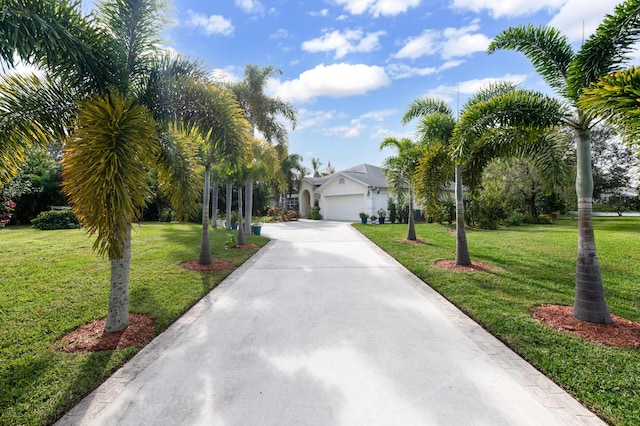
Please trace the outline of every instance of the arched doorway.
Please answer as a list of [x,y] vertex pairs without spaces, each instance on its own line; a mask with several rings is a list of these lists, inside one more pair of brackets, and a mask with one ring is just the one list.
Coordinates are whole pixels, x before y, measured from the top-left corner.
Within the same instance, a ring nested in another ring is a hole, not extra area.
[[309,214],[311,206],[311,195],[309,191],[305,189],[302,192],[299,196],[299,201],[300,217],[305,218]]

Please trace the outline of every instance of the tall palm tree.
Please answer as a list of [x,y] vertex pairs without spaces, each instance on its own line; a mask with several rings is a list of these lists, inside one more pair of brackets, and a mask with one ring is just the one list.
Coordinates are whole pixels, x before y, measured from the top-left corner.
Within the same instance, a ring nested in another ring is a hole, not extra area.
[[[286,152],[288,138],[286,128],[277,120],[280,115],[291,123],[294,129],[296,124],[296,111],[291,104],[279,98],[268,97],[264,92],[265,87],[270,79],[283,73],[279,69],[269,66],[261,68],[257,65],[247,64],[245,68],[244,77],[242,81],[231,86],[251,126],[251,137],[255,136],[256,130],[260,132],[267,141],[279,147],[280,152]],[[253,180],[246,181],[245,222],[250,224],[252,213]]]
[[390,137],[383,140],[380,145],[380,150],[388,147],[392,147],[396,149],[397,155],[384,160],[382,169],[386,176],[391,191],[399,203],[403,203],[406,197],[409,209],[407,239],[413,241],[417,240],[413,209],[416,180],[415,179],[417,167],[420,159],[424,153],[424,147],[406,138],[400,139]]
[[581,47],[578,52],[574,52],[567,38],[554,28],[547,26],[534,27],[530,25],[509,28],[496,36],[488,49],[489,54],[501,49],[519,51],[529,58],[536,70],[556,93],[566,99],[575,109],[575,115],[564,117],[564,124],[574,129],[577,146],[577,166],[576,189],[578,200],[578,252],[576,266],[576,288],[573,313],[576,318],[595,323],[611,323],[611,318],[604,296],[604,289],[595,244],[592,215],[593,179],[591,165],[591,130],[594,125],[593,116],[583,109],[578,102],[583,95],[583,90],[600,78],[619,69],[626,60],[640,32],[640,0],[627,0],[616,7],[613,14],[607,15],[597,29]]
[[292,153],[294,154],[289,154],[280,162],[280,178],[281,186],[290,198],[294,190],[298,188],[300,183],[307,171],[303,165],[303,158],[300,154]]

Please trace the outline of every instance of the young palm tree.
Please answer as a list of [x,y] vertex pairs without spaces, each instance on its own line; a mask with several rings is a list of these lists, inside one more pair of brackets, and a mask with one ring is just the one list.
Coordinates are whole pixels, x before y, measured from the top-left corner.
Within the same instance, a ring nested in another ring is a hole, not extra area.
[[380,150],[388,147],[392,147],[396,149],[397,155],[384,160],[382,169],[386,176],[390,190],[400,204],[407,198],[409,210],[407,239],[413,241],[417,240],[413,210],[416,181],[415,177],[419,161],[424,153],[424,148],[421,144],[417,144],[406,138],[401,139],[393,138],[387,138],[380,143]]
[[[456,264],[466,266],[471,265],[466,238],[464,218],[463,187],[463,170],[468,179],[468,185],[474,187],[479,184],[484,168],[488,162],[496,158],[513,156],[528,157],[551,179],[559,179],[567,173],[563,168],[558,144],[544,136],[544,126],[552,126],[556,122],[539,119],[539,126],[528,129],[507,130],[502,127],[495,127],[498,119],[502,117],[501,112],[497,107],[490,114],[486,106],[495,104],[495,98],[510,95],[512,100],[527,99],[531,96],[539,96],[547,111],[558,111],[560,106],[550,98],[534,93],[517,89],[517,85],[509,82],[503,82],[490,85],[486,88],[480,90],[468,100],[462,109],[461,119],[456,121],[451,110],[444,101],[428,97],[415,100],[409,107],[403,118],[404,124],[416,117],[422,118],[416,131],[426,149],[417,169],[417,180],[428,204],[437,203],[453,172],[455,185],[456,209]],[[507,107],[515,107],[514,102]]]
[[322,163],[319,158],[311,158],[311,163],[313,171],[313,177],[320,177],[321,175],[319,170],[322,165]]
[[[306,170],[303,164],[303,158],[300,154],[289,154],[284,158],[280,164],[280,179],[281,187],[290,197],[294,190],[297,189],[306,172]],[[284,207],[286,210],[286,205]]]
[[[294,129],[296,124],[296,111],[290,103],[278,98],[271,98],[264,93],[265,86],[271,78],[283,73],[270,65],[262,68],[255,65],[247,64],[245,68],[244,79],[231,87],[251,126],[251,137],[255,136],[255,130],[259,131],[269,143],[274,143],[279,147],[281,152],[286,151],[288,140],[286,128],[277,120],[279,115],[290,121]],[[253,180],[246,181],[245,223],[250,223],[252,211]]]
[[606,16],[595,32],[582,46],[578,52],[574,52],[567,38],[554,28],[546,26],[534,27],[530,25],[509,28],[496,36],[488,49],[491,54],[500,48],[519,51],[528,57],[537,71],[553,89],[575,107],[575,116],[564,118],[564,124],[574,129],[577,146],[577,166],[576,189],[578,200],[578,252],[576,266],[576,290],[573,313],[576,318],[595,323],[611,323],[611,318],[606,304],[599,263],[597,258],[592,217],[592,204],[593,182],[591,166],[591,130],[594,124],[593,116],[583,109],[578,102],[583,95],[583,90],[600,78],[618,69],[626,60],[640,32],[640,0],[627,0],[616,7],[614,13]]

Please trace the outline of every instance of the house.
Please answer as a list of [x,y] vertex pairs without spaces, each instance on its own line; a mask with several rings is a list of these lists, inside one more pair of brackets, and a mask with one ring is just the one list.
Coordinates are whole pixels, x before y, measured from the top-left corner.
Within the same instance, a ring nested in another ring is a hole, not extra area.
[[359,212],[364,212],[369,216],[373,215],[377,216],[379,209],[387,210],[389,192],[386,178],[379,167],[367,164],[363,164],[322,177],[305,177],[302,181],[298,191],[298,200],[300,215],[305,218],[317,200],[323,219],[332,220],[359,221]]

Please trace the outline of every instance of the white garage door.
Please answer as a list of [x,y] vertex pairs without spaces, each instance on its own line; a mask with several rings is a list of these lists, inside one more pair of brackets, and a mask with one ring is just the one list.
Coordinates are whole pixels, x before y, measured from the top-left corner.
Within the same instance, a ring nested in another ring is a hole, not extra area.
[[332,220],[342,220],[355,222],[359,221],[359,213],[363,211],[364,203],[363,195],[340,195],[338,196],[326,196],[324,200],[324,207],[325,219]]

